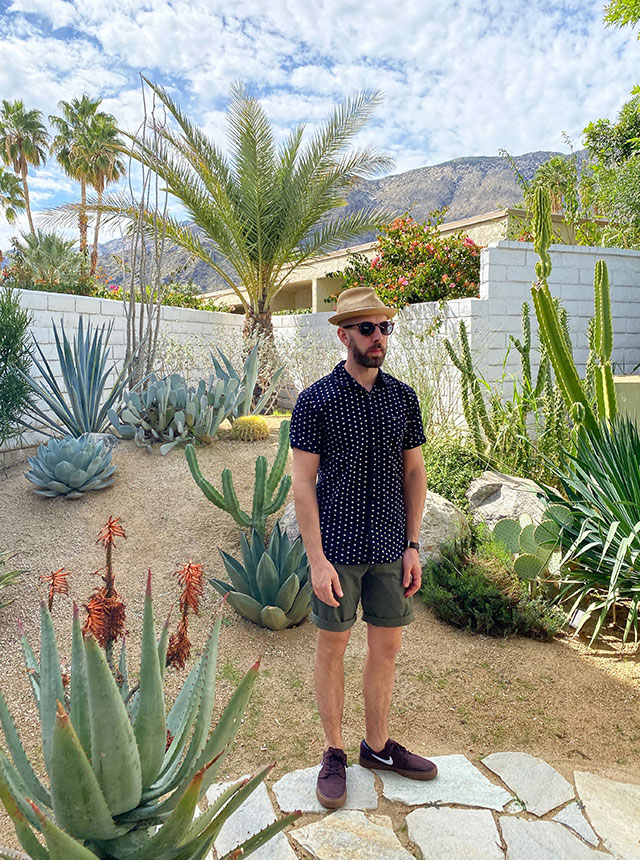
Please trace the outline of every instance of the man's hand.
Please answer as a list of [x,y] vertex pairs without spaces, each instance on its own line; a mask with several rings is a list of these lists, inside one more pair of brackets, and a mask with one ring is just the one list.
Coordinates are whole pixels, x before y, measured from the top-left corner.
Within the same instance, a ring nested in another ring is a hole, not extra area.
[[420,563],[418,550],[413,548],[409,548],[404,551],[402,558],[403,570],[403,585],[405,589],[405,596],[410,597],[418,591],[421,585],[422,571]]
[[335,598],[342,598],[343,594],[338,573],[332,564],[326,559],[311,566],[311,582],[314,593],[321,601],[330,606],[334,607],[338,607],[340,602]]

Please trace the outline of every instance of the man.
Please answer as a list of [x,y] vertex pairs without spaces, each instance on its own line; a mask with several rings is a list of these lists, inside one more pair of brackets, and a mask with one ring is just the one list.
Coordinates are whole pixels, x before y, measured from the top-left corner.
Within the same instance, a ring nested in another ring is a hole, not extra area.
[[358,604],[361,600],[368,644],[363,677],[366,735],[360,746],[359,763],[365,767],[393,771],[414,779],[432,779],[438,773],[434,763],[411,753],[389,738],[387,724],[394,680],[396,656],[401,646],[402,628],[413,620],[411,598],[422,583],[418,541],[426,491],[426,474],[420,448],[425,441],[417,395],[410,387],[381,371],[396,310],[385,306],[371,288],[351,288],[341,293],[331,321],[348,353],[347,359],[299,395],[292,416],[290,434],[293,456],[293,483],[296,515],[310,564],[312,595],[312,620],[318,629],[314,679],[318,707],[327,742],[316,788],[319,801],[327,808],[339,808],[346,801],[346,757],[342,733],[344,690],[343,658]]

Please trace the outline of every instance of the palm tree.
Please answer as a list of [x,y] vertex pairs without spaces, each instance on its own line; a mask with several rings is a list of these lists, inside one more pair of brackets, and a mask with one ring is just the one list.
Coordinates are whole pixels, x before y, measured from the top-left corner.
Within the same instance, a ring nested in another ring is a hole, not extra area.
[[41,113],[38,109],[26,110],[21,99],[10,102],[3,99],[0,114],[0,156],[6,165],[12,166],[15,173],[21,177],[23,186],[24,204],[31,233],[35,234],[31,212],[27,178],[29,165],[37,167],[45,163],[49,138],[49,134],[41,121]]
[[57,132],[51,144],[51,152],[56,154],[57,159],[64,172],[72,178],[80,182],[81,190],[81,201],[78,214],[78,222],[80,237],[80,252],[86,255],[88,222],[87,211],[87,185],[91,179],[89,167],[84,156],[87,142],[87,129],[91,121],[95,116],[102,99],[92,99],[84,93],[80,99],[74,98],[70,103],[62,100],[57,104],[63,116],[50,115],[49,120]]
[[34,234],[23,233],[21,237],[22,241],[14,238],[13,243],[16,254],[33,281],[40,281],[50,286],[69,281],[76,281],[79,275],[82,264],[82,258],[74,248],[75,240],[68,240],[52,232],[45,232],[38,229]]
[[93,244],[92,248],[90,274],[95,274],[98,257],[98,243],[100,223],[102,211],[102,197],[106,187],[109,183],[118,181],[125,174],[125,164],[119,156],[123,147],[114,116],[99,111],[92,117],[80,146],[82,158],[86,163],[88,181],[97,193],[97,205]]
[[21,181],[18,177],[7,171],[0,167],[0,207],[10,225],[15,222],[18,212],[25,210],[25,203],[24,192]]
[[[227,115],[230,154],[226,155],[190,121],[163,88],[147,82],[177,124],[177,129],[164,124],[155,128],[158,142],[154,147],[141,135],[131,136],[132,157],[157,173],[171,194],[182,203],[200,235],[169,216],[163,225],[166,237],[207,263],[237,293],[246,313],[245,334],[262,333],[272,339],[271,304],[274,296],[293,271],[311,258],[339,248],[394,216],[391,212],[370,207],[341,215],[334,211],[345,203],[346,192],[361,178],[382,172],[391,166],[391,160],[370,147],[348,149],[355,135],[363,128],[380,99],[377,94],[361,93],[343,102],[303,145],[304,125],[299,125],[279,147],[262,106],[240,85],[233,85]],[[114,217],[137,216],[130,204],[114,197],[102,207]],[[220,255],[228,260],[238,280],[234,280],[220,261]],[[158,213],[149,212],[144,215],[151,230]]]

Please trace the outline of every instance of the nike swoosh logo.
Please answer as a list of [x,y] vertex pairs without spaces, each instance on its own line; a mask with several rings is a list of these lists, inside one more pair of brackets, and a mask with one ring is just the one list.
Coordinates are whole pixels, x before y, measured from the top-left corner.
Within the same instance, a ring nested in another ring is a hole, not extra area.
[[393,765],[393,760],[391,757],[385,758],[383,758],[379,756],[374,753],[371,753],[375,759],[379,761],[388,765]]

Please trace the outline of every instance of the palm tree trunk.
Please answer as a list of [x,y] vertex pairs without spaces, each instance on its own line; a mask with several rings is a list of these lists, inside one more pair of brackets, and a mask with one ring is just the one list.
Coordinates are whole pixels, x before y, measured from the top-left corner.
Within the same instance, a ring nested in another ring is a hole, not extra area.
[[80,251],[86,258],[87,250],[87,241],[88,219],[86,212],[86,182],[81,179],[81,207],[78,220],[79,224],[80,242]]
[[[255,402],[271,382],[272,377],[278,366],[278,362],[273,332],[272,314],[270,310],[258,309],[250,306],[246,313],[243,330],[243,337],[247,354],[257,341],[258,345],[258,376],[253,398]],[[276,406],[276,397],[269,400],[264,410],[269,415]]]
[[27,179],[27,169],[25,164],[22,171],[22,176],[24,193],[25,207],[31,234],[35,236],[35,231],[32,218],[30,206],[30,202]]
[[100,209],[102,194],[100,190],[97,191],[97,198],[98,208],[96,214],[96,218],[94,234],[94,238],[91,257],[90,274],[91,276],[95,275],[98,258],[98,241],[101,213]]

